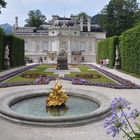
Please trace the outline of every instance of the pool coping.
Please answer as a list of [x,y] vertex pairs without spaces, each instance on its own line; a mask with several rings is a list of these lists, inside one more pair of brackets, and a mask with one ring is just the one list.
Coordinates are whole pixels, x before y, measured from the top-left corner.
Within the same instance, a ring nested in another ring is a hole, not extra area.
[[49,88],[45,89],[39,89],[35,90],[33,89],[27,90],[23,90],[19,92],[12,92],[11,90],[11,94],[3,97],[0,100],[0,112],[2,117],[9,120],[13,122],[17,122],[22,124],[39,125],[43,125],[53,127],[57,127],[74,126],[87,124],[91,122],[98,121],[109,115],[111,113],[110,102],[111,104],[111,99],[108,97],[100,93],[96,93],[96,94],[92,91],[87,90],[73,89],[64,89],[69,95],[85,97],[85,98],[89,98],[93,100],[93,99],[100,105],[99,109],[84,115],[77,115],[68,117],[64,116],[58,117],[42,117],[32,116],[22,115],[15,112],[10,109],[10,107],[9,107],[12,101],[19,100],[25,97],[31,97],[45,95],[49,94],[49,93],[51,89]]

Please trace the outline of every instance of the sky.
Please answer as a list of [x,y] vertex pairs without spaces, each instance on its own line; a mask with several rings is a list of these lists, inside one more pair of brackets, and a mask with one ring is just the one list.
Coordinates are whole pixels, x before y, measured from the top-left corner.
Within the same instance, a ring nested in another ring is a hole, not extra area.
[[[70,17],[71,14],[76,15],[80,13],[81,12],[86,12],[89,16],[93,16],[99,13],[104,7],[104,6],[108,4],[110,0],[4,0],[8,3],[7,4],[6,8],[1,8],[2,14],[0,14],[0,24],[4,24],[7,23],[11,25],[14,25],[15,23],[15,18],[17,15],[18,19],[18,25],[22,27],[23,26],[25,25],[25,21],[28,17],[28,14],[30,10],[35,10],[39,9],[43,15],[45,15],[47,19],[51,19],[51,16],[54,15],[58,15],[64,17]],[[140,3],[140,0],[137,1]]]

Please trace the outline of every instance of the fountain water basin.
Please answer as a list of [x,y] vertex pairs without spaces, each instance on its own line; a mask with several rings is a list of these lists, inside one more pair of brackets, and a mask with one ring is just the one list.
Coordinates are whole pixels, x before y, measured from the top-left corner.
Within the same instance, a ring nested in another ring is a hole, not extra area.
[[87,124],[87,123],[99,120],[105,117],[110,114],[110,99],[106,96],[100,93],[96,93],[92,91],[81,90],[77,89],[65,89],[69,97],[69,98],[64,107],[60,108],[46,108],[45,101],[46,96],[49,96],[50,90],[51,89],[46,89],[42,90],[38,89],[36,90],[30,89],[32,90],[24,90],[20,92],[14,92],[11,94],[0,99],[0,112],[4,118],[5,118],[12,121],[17,122],[28,124],[41,125],[52,126],[56,127],[57,126],[71,126]]
[[12,102],[10,107],[11,109],[12,110],[20,114],[32,116],[32,115],[37,116],[41,116],[48,117],[53,116],[51,117],[58,116],[72,116],[83,115],[94,111],[99,108],[99,104],[95,101],[90,99],[87,97],[85,97],[77,96],[69,94],[70,97],[69,98],[65,105],[66,106],[58,107],[46,108],[45,103],[46,95],[41,95],[38,97],[34,97],[28,98],[28,97],[24,99],[14,102]]

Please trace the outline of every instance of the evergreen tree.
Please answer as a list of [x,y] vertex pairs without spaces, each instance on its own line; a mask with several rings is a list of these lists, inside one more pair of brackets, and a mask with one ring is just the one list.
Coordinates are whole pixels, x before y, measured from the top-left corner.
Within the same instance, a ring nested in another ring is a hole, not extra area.
[[110,0],[109,4],[105,6],[101,13],[103,14],[103,27],[107,32],[107,36],[110,36],[119,35],[124,31],[134,26],[134,24],[140,20],[140,16],[139,13],[140,11],[139,6],[137,0]]
[[46,16],[41,13],[40,10],[32,10],[30,11],[29,11],[28,15],[28,19],[25,20],[25,22],[28,23],[24,25],[27,27],[39,27],[41,25],[46,23],[45,20],[46,20]]
[[4,30],[2,30],[4,29],[0,27],[0,32],[1,34],[5,34]]
[[98,24],[101,25],[102,28],[103,24],[102,26],[103,22],[103,15],[101,13],[94,15],[92,18],[92,23]]
[[1,13],[1,8],[5,8],[7,3],[3,0],[0,0],[0,15]]

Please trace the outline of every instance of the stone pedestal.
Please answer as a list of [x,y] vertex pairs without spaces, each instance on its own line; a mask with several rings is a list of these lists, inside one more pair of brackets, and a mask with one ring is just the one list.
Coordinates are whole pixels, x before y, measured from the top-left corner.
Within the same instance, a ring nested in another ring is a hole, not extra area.
[[68,68],[68,62],[67,55],[65,51],[66,50],[61,50],[58,56],[57,61],[57,68],[55,69],[62,70],[67,70]]
[[115,64],[114,68],[117,69],[121,69],[120,59],[116,59],[118,60],[115,60]]
[[4,59],[4,69],[10,69],[10,66],[9,59],[5,58]]
[[57,69],[60,70],[68,70],[68,64],[66,59],[58,59],[57,62]]

